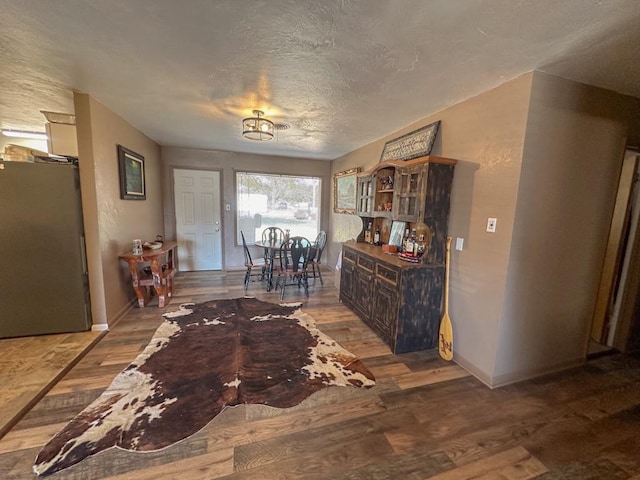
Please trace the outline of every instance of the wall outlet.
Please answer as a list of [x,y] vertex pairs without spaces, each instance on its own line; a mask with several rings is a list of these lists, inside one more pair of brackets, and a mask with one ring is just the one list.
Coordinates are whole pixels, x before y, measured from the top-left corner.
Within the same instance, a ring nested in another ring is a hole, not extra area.
[[496,230],[497,218],[488,218],[486,230],[486,232],[493,233],[495,233]]

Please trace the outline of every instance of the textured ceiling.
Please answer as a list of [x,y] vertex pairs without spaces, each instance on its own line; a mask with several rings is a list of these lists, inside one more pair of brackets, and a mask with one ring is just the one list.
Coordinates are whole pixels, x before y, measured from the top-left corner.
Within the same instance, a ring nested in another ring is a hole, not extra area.
[[[0,123],[1,127],[44,131],[43,111],[73,112],[72,90],[88,93],[162,145],[329,159],[342,155],[424,117],[535,69],[640,98],[640,0],[217,0],[0,0]],[[271,120],[292,125],[271,142],[252,142],[241,137],[241,119],[257,108],[264,110]]]

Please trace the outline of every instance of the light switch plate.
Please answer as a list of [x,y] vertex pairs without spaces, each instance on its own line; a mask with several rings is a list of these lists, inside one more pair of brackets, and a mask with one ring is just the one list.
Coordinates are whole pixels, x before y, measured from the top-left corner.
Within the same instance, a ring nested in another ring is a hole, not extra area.
[[463,250],[464,239],[459,237],[457,238],[456,239],[456,250],[461,251]]
[[497,218],[488,218],[487,224],[486,231],[490,233],[495,233],[496,230]]

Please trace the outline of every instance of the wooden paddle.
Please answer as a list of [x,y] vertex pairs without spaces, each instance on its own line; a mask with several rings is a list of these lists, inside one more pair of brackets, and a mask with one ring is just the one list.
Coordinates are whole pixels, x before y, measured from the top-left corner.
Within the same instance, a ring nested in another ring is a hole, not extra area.
[[453,335],[451,319],[450,319],[448,311],[449,289],[450,259],[450,250],[452,238],[447,236],[446,249],[446,260],[444,302],[444,313],[440,323],[439,334],[439,355],[445,360],[450,361],[453,357]]

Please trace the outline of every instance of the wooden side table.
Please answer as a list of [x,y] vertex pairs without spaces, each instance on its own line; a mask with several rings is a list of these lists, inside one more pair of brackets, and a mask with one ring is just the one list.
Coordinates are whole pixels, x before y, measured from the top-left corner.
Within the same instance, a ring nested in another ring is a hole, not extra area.
[[[132,285],[137,297],[139,307],[144,307],[154,290],[158,298],[158,307],[164,307],[169,301],[173,294],[173,278],[176,272],[175,258],[177,247],[177,243],[173,242],[164,242],[161,248],[153,250],[151,249],[144,249],[142,254],[137,255],[130,252],[124,253],[118,257],[127,262],[131,275]],[[144,273],[143,264],[148,262],[150,264],[151,274]],[[166,264],[165,270],[161,267]]]

